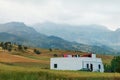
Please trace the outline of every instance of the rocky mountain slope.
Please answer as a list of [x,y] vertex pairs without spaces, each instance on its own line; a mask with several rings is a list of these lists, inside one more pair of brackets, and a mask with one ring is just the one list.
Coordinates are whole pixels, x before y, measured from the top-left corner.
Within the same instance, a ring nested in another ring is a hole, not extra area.
[[[36,31],[36,30],[31,27],[28,26],[23,23],[17,22],[9,22],[11,23],[1,24],[0,25],[0,41],[5,41],[18,42],[20,44],[32,46],[36,47],[47,48],[51,48],[62,49],[71,50],[84,51],[98,53],[102,53],[106,54],[105,53],[109,54],[114,53],[118,53],[113,49],[104,45],[96,46],[98,45],[86,45],[82,43],[79,43],[66,40],[56,36],[47,36],[41,33]],[[71,35],[71,37],[75,37],[73,36]]]
[[33,26],[37,31],[43,33],[47,35],[54,35],[62,38],[69,41],[76,41],[76,42],[85,44],[89,45],[104,46],[102,45],[108,46],[117,50],[120,51],[119,46],[120,48],[120,29],[115,30],[117,31],[112,31],[108,29],[104,26],[98,25],[82,25],[78,26],[63,24],[59,24],[48,22],[44,22],[46,23],[37,24]]

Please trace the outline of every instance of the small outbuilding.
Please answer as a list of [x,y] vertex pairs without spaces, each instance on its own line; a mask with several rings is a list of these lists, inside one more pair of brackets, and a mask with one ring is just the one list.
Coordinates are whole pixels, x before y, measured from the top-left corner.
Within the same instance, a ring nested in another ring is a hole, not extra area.
[[97,71],[98,72],[104,72],[104,69],[103,64],[101,58],[96,58],[96,54],[90,54],[88,55],[84,55],[80,57],[81,56],[73,56],[75,57],[68,55],[67,57],[65,54],[65,57],[61,57],[53,58],[50,59],[50,69],[59,70],[86,70],[84,69],[89,70],[93,72]]

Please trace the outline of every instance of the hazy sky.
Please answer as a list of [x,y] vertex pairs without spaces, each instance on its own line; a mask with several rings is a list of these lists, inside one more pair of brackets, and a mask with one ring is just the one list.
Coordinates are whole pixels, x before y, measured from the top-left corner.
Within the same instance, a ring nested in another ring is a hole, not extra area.
[[41,23],[42,22],[49,21],[57,23],[65,23],[74,25],[93,24],[97,24],[104,25],[110,28],[111,29],[115,29],[119,27],[120,27],[120,0],[0,0],[0,23],[3,23],[13,21],[25,22],[27,24]]

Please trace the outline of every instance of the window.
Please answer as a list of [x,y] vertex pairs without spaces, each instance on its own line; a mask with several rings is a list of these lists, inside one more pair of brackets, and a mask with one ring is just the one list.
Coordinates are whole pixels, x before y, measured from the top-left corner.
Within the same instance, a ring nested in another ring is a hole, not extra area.
[[101,65],[99,63],[98,68],[101,69]]
[[57,68],[57,64],[54,64],[54,68]]
[[87,69],[89,69],[89,64],[86,64]]

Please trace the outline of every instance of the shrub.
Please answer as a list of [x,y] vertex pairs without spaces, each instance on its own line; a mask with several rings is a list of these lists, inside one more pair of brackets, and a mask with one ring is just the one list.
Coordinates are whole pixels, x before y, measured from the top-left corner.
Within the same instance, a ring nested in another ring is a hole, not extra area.
[[111,63],[111,66],[112,72],[120,72],[120,56],[116,56],[112,59]]
[[35,49],[34,48],[34,52],[37,54],[41,54],[41,52],[39,50]]
[[24,45],[24,49],[27,50],[29,48],[25,46]]
[[104,65],[104,72],[112,72],[111,67],[111,65],[105,64]]
[[50,49],[48,50],[52,52],[52,48],[48,48]]
[[55,54],[52,56],[56,57],[59,55]]
[[23,49],[22,45],[18,45],[18,50],[23,50]]
[[12,50],[13,49],[9,48],[8,51],[11,52]]

